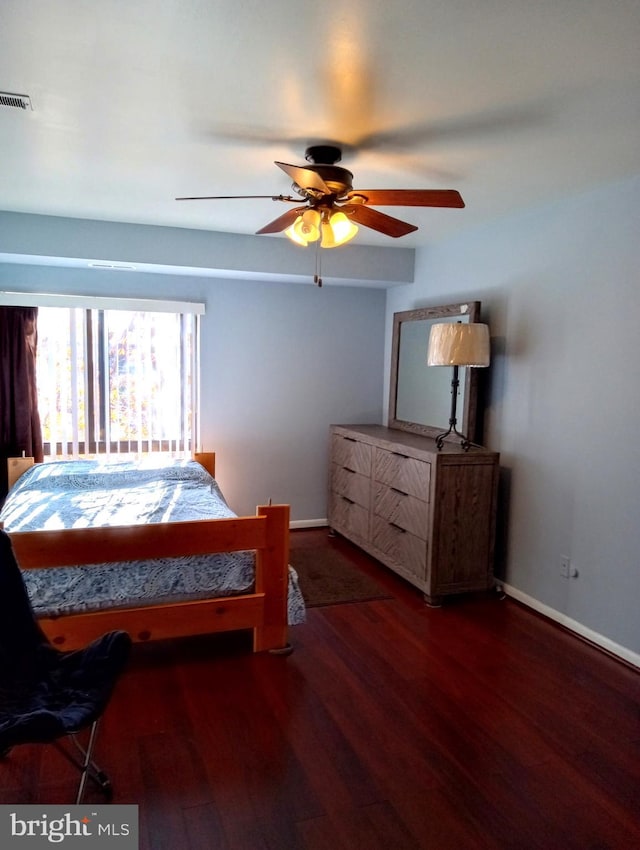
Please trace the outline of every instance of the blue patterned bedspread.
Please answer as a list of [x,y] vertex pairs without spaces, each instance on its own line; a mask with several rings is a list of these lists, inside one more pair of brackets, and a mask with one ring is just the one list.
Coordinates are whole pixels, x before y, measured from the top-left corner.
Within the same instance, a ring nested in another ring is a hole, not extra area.
[[[39,464],[28,470],[11,489],[0,516],[7,532],[98,526],[145,524],[161,522],[234,517],[214,478],[196,461],[150,458],[138,461],[75,460]],[[101,563],[69,567],[25,570],[23,574],[36,613],[41,616],[57,616],[73,612],[115,607],[141,606],[154,603],[240,594],[252,590],[254,578],[254,552],[242,551],[227,553],[115,563]],[[305,608],[295,571],[289,568],[288,617],[291,625],[305,621]]]

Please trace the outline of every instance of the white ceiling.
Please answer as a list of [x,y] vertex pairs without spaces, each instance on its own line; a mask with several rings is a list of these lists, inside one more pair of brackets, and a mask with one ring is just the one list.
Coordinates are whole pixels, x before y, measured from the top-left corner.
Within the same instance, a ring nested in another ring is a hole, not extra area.
[[142,0],[86,2],[75,0],[23,0],[0,7],[0,90],[32,96],[33,112],[0,107],[0,210],[251,233],[290,207],[267,200],[175,202],[178,195],[289,194],[290,181],[273,160],[303,165],[305,147],[319,141],[336,141],[346,149],[341,164],[355,173],[354,188],[458,188],[466,202],[465,210],[383,208],[384,212],[419,225],[418,232],[395,241],[361,227],[358,243],[414,247],[503,214],[640,172],[640,0],[332,0]]

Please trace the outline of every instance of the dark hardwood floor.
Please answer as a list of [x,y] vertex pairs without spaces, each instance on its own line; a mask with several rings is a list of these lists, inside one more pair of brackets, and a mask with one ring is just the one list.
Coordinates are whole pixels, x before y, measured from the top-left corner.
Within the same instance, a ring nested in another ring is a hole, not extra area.
[[[436,610],[425,607],[419,594],[340,538],[329,539],[325,529],[292,532],[292,546],[331,545],[349,554],[355,564],[378,577],[393,598],[309,610],[307,623],[292,629],[292,656],[251,655],[245,634],[136,646],[130,666],[103,720],[96,757],[112,778],[116,802],[140,804],[141,846],[145,850],[360,850],[479,850],[485,848],[564,850],[640,849],[640,674],[512,601],[488,595],[457,599]],[[15,748],[0,768],[0,803],[73,802],[75,775],[52,747]],[[100,795],[91,789],[87,800],[101,801]]]

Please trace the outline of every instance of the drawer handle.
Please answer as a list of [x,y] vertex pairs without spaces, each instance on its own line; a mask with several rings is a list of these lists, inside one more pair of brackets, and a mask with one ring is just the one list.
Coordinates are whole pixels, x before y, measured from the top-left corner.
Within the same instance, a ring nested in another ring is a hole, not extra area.
[[389,525],[402,533],[406,533],[406,529],[405,529],[393,522],[389,522]]
[[355,474],[356,471],[348,467],[343,467],[344,471],[349,472],[347,473]]
[[351,505],[355,504],[356,503],[352,500],[344,496],[340,497],[346,502]]
[[394,492],[403,496],[408,496],[408,493],[399,489],[395,487],[390,487],[390,490]]
[[348,437],[346,436],[342,438],[344,439],[351,442],[356,442],[358,441],[354,438]]
[[396,451],[393,451],[392,454],[398,457],[405,459],[409,458],[408,457],[407,455]]

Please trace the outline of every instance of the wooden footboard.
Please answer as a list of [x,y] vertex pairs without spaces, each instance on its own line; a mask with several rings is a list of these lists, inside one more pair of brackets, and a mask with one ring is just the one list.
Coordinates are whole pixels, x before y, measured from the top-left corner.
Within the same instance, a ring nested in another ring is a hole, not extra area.
[[253,651],[284,649],[287,645],[287,601],[289,537],[289,505],[272,505],[257,507],[257,516],[134,526],[119,526],[31,532],[14,532],[10,534],[17,559],[22,569],[77,565],[95,562],[124,561],[149,557],[165,557],[253,549],[257,551],[255,588],[253,593],[237,596],[132,608],[110,609],[41,619],[40,623],[48,636],[55,644],[66,649],[78,648],[107,630],[120,629],[128,631],[135,642],[241,629],[253,629]]

